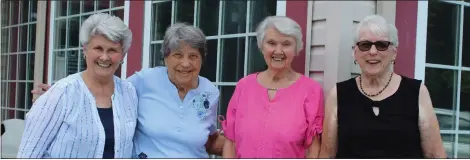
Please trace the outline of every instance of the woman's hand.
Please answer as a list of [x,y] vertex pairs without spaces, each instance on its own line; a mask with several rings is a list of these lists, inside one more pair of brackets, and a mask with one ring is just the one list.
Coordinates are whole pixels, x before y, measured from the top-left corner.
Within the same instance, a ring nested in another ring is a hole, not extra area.
[[36,85],[36,86],[37,87],[30,91],[33,95],[32,101],[33,103],[43,94],[52,86],[42,83]]
[[234,144],[231,140],[227,139],[226,138],[223,148],[223,152],[222,154],[223,158],[228,158],[233,159],[231,158],[236,158],[236,154],[235,143]]

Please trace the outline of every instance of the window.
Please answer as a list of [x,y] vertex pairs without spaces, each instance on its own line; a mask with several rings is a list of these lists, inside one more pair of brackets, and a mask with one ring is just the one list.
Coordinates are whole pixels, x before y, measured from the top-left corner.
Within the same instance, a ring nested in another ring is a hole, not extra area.
[[[82,46],[80,46],[79,37],[79,29],[83,22],[91,15],[97,13],[108,13],[114,15],[123,19],[124,15],[124,0],[102,0],[98,1],[92,0],[86,0],[82,1],[51,1],[52,6],[54,6],[51,10],[53,18],[53,22],[51,24],[53,34],[51,42],[53,42],[53,47],[50,53],[52,56],[50,66],[49,64],[50,75],[48,79],[52,80],[53,83],[69,75],[82,71],[86,69],[86,64],[84,60]],[[115,73],[120,75],[120,70]]]
[[207,56],[203,65],[200,75],[207,78],[211,81],[219,88],[221,95],[218,114],[225,115],[227,106],[230,99],[235,88],[236,82],[246,75],[256,72],[264,70],[266,66],[263,57],[257,47],[255,33],[256,26],[267,16],[276,15],[277,0],[256,0],[224,1],[202,0],[195,1],[179,0],[155,0],[146,4],[151,4],[151,12],[146,11],[146,16],[151,16],[150,31],[150,45],[145,47],[149,47],[149,53],[144,52],[143,67],[153,67],[163,65],[160,50],[165,31],[170,25],[176,22],[185,22],[197,26],[206,34],[208,42],[208,46]]
[[470,100],[466,97],[470,97],[470,29],[465,29],[470,27],[470,3],[466,2],[431,0],[428,4],[427,48],[425,70],[425,83],[429,90],[438,119],[445,147],[449,157],[458,158],[470,158]]
[[37,1],[22,0],[20,1],[1,1],[2,12],[1,15],[1,35],[0,70],[1,68],[0,82],[2,90],[0,99],[1,113],[2,120],[15,118],[18,119],[24,119],[26,111],[28,111],[31,105],[31,95],[30,91],[33,87],[34,73],[35,44],[36,26]]

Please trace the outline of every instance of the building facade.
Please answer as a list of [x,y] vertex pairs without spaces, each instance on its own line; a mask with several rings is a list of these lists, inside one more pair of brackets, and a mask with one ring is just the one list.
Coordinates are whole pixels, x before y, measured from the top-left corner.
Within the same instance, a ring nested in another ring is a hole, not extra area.
[[266,16],[275,15],[289,16],[302,26],[305,47],[294,61],[293,66],[295,70],[308,76],[322,84],[325,92],[332,88],[336,82],[346,80],[360,73],[360,69],[353,62],[352,51],[354,28],[361,19],[370,14],[380,14],[398,27],[400,44],[394,69],[399,74],[423,80],[430,92],[438,119],[445,147],[449,157],[462,158],[470,158],[470,100],[466,99],[470,94],[470,30],[465,26],[470,25],[470,1],[443,1],[439,0],[419,1],[294,1],[259,0],[220,1],[204,0],[193,1],[181,0],[127,1],[122,0],[46,1],[14,1],[2,0],[0,5],[1,23],[0,59],[1,119],[23,118],[32,105],[30,91],[35,83],[44,82],[50,84],[68,75],[82,71],[86,68],[78,36],[79,28],[84,20],[92,14],[101,12],[113,14],[123,19],[133,32],[133,41],[129,53],[117,74],[123,79],[142,69],[162,65],[162,56],[159,52],[166,28],[176,22],[186,22],[199,27],[207,34],[208,44],[208,57],[200,74],[212,81],[221,91],[219,114],[225,114],[227,105],[238,80],[244,76],[265,69],[265,63],[256,45],[255,30],[257,24]]

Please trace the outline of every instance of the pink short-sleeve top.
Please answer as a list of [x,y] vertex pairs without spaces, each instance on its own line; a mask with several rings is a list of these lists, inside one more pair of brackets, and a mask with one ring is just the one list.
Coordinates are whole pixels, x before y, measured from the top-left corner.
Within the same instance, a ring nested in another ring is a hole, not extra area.
[[247,76],[239,81],[227,108],[226,120],[221,121],[225,137],[235,143],[236,149],[236,154],[238,158],[305,158],[305,152],[312,143],[313,137],[321,133],[324,115],[323,94],[320,84],[305,76],[301,76],[298,80],[288,87],[279,89],[275,96],[272,100],[269,99],[267,89],[260,85],[257,80],[257,73]]

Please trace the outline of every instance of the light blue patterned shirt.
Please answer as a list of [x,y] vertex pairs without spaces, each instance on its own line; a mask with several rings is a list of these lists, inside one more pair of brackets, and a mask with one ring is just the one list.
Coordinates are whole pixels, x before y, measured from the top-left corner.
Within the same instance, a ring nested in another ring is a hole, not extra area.
[[[24,132],[17,156],[19,158],[102,158],[105,142],[105,132],[98,113],[95,99],[85,84],[80,72],[60,80],[55,84],[43,95],[34,103],[25,120],[25,128]],[[131,158],[133,151],[133,145],[132,140],[135,132],[137,111],[137,98],[134,86],[126,81],[121,80],[117,77],[114,77],[115,87],[112,99],[115,140],[115,158]]]
[[205,146],[209,135],[216,133],[216,117],[219,98],[219,91],[208,79],[199,76],[199,84],[197,88],[189,91],[182,102],[179,96],[177,88],[169,80],[166,66],[145,69],[131,76],[129,80],[136,88],[139,100],[138,113],[138,123],[134,141],[135,145],[135,156],[140,157],[139,155],[149,158],[208,158]]

